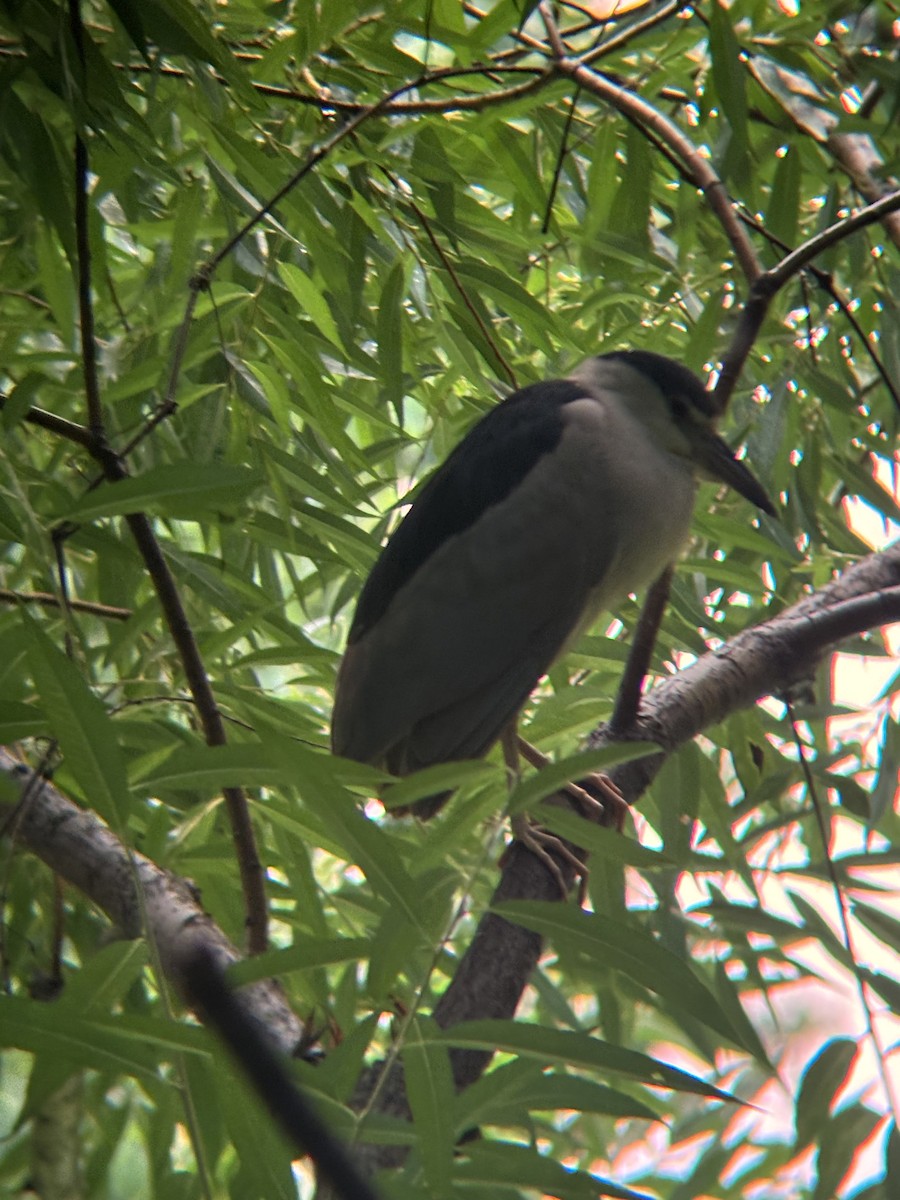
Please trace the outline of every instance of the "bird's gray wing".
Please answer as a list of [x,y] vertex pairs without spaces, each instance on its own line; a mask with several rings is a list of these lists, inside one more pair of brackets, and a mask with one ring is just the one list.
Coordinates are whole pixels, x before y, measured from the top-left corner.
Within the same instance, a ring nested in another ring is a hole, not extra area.
[[364,761],[426,764],[482,753],[509,721],[569,638],[598,582],[598,573],[617,556],[614,546],[601,547],[605,515],[597,509],[596,488],[554,455],[541,458],[509,497],[484,510],[469,527],[445,540],[397,590],[377,620],[349,645],[341,668],[333,721],[333,746],[337,753]]

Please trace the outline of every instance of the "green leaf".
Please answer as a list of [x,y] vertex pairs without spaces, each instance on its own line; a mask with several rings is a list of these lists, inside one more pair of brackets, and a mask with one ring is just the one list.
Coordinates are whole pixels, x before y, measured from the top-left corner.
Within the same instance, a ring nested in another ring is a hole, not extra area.
[[823,1137],[830,1138],[830,1110],[833,1099],[842,1087],[859,1052],[858,1044],[850,1039],[836,1038],[826,1043],[807,1066],[800,1080],[796,1104],[796,1146],[800,1148]]
[[454,1130],[447,1117],[453,1106],[455,1090],[446,1046],[434,1038],[438,1028],[432,1019],[418,1016],[408,1024],[402,1051],[404,1077],[426,1181],[432,1194],[442,1194],[451,1170],[454,1152]]
[[404,396],[403,358],[403,310],[402,305],[405,280],[402,264],[398,259],[387,274],[381,293],[377,321],[378,360],[386,399],[397,409]]
[[622,172],[622,177],[610,210],[607,237],[620,238],[622,247],[627,255],[643,251],[648,244],[651,206],[651,184],[653,173],[653,161],[646,138],[642,132],[629,126],[625,135],[627,150],[627,162]]
[[496,905],[494,911],[505,918],[550,939],[558,951],[586,957],[592,964],[601,964],[617,970],[654,992],[675,1009],[688,1013],[736,1044],[743,1045],[742,1038],[714,995],[685,962],[630,921],[626,925],[620,919],[583,911],[572,906],[536,901],[512,901]]
[[512,314],[526,329],[530,329],[534,337],[545,337],[556,331],[556,318],[512,277],[500,270],[478,260],[464,259],[456,264],[457,274],[465,281],[475,286],[478,296],[491,295],[502,309]]
[[[55,139],[42,116],[22,103],[17,92],[7,87],[3,93],[0,115],[2,122],[2,138],[11,148],[14,161],[29,185],[30,194],[47,224],[55,232],[71,266],[76,261],[72,191],[62,171]],[[56,304],[56,312],[65,322],[64,311],[71,311],[72,289],[69,281],[67,302]],[[51,294],[58,293],[59,280],[54,269]],[[51,247],[45,246],[45,251],[52,253]],[[50,259],[45,252],[45,266]],[[62,326],[68,332],[68,323]]]
[[280,274],[301,309],[301,315],[307,316],[332,345],[342,348],[342,343],[338,329],[322,291],[312,277],[298,267],[288,263],[283,263],[280,268]]
[[35,705],[10,700],[0,702],[0,742],[7,744],[29,737],[47,734],[50,729],[46,715]]
[[206,794],[214,794],[228,786],[277,786],[284,782],[284,772],[260,743],[232,744],[222,746],[195,746],[178,748],[161,763],[139,764],[132,778],[132,789],[136,794],[145,795],[162,789],[183,790],[197,790]]
[[426,798],[490,777],[496,773],[497,768],[492,764],[481,761],[462,760],[422,769],[397,782],[393,782],[385,789],[383,800],[388,810],[404,807]]
[[290,1161],[297,1151],[288,1145],[278,1126],[246,1083],[223,1063],[217,1070],[217,1096],[223,1107],[229,1140],[240,1162],[240,1170],[234,1178],[235,1191],[242,1196],[264,1197],[268,1200],[296,1200],[297,1190]]
[[487,1141],[467,1144],[461,1151],[461,1160],[456,1164],[453,1177],[454,1193],[465,1195],[472,1187],[487,1187],[492,1195],[521,1196],[520,1187],[564,1200],[597,1200],[598,1196],[608,1197],[612,1200],[651,1200],[647,1193],[616,1184],[607,1178],[564,1166],[530,1146]]
[[490,1124],[503,1126],[520,1124],[525,1111],[548,1111],[567,1109],[600,1114],[622,1119],[633,1118],[653,1121],[659,1119],[657,1111],[626,1093],[570,1073],[548,1073],[537,1063],[525,1060],[514,1060],[491,1070],[459,1094],[455,1103],[455,1128],[459,1137],[469,1128]]
[[[106,1014],[119,1004],[127,991],[142,974],[148,959],[146,944],[142,941],[121,941],[101,948],[78,972],[69,976],[64,993],[52,1003],[58,1029],[65,1029],[74,1016],[73,1026],[81,1017],[90,1017],[102,1023]],[[37,1115],[46,1102],[73,1072],[73,1061],[63,1056],[36,1054],[29,1079],[27,1095],[18,1121]]]
[[897,794],[897,782],[900,777],[900,723],[887,716],[884,723],[878,758],[879,765],[874,787],[871,793],[869,821],[871,825],[877,826],[888,812],[893,811]]
[[792,247],[796,244],[801,199],[800,192],[802,178],[800,149],[792,145],[779,159],[773,182],[771,195],[766,216],[766,229],[788,247]]
[[602,1072],[611,1071],[652,1086],[660,1086],[736,1103],[735,1097],[690,1073],[668,1065],[641,1053],[611,1044],[591,1035],[502,1020],[480,1020],[465,1022],[440,1032],[440,1040],[454,1046],[469,1049],[522,1055],[544,1064],[586,1068]]
[[77,781],[86,799],[101,816],[118,824],[127,792],[124,760],[119,746],[116,729],[104,706],[85,681],[75,664],[58,649],[35,621],[23,609],[20,613],[28,649],[28,659],[46,719],[63,753],[67,767]]
[[572,811],[555,805],[541,804],[532,811],[534,816],[539,819],[540,825],[596,856],[611,862],[638,867],[644,870],[673,866],[673,860],[664,853],[644,846],[614,829],[600,826]]
[[821,1137],[817,1163],[818,1172],[813,1193],[813,1200],[831,1200],[838,1192],[839,1186],[882,1119],[880,1115],[860,1105],[855,1105],[830,1117],[827,1122],[827,1135]]
[[580,752],[548,764],[518,783],[510,793],[509,812],[515,813],[529,808],[569,783],[576,782],[594,772],[661,752],[660,747],[650,742],[623,742],[599,749]]
[[745,88],[745,71],[739,47],[731,22],[731,11],[719,0],[715,0],[710,8],[710,51],[712,59],[712,73],[716,91],[730,126],[731,138],[726,157],[725,173],[746,180],[749,150],[747,121],[748,109]]
[[57,1006],[15,997],[6,997],[3,1002],[3,1021],[0,1025],[0,1045],[22,1049],[37,1054],[57,1055],[72,1064],[86,1069],[103,1070],[151,1080],[157,1078],[159,1059],[170,1060],[173,1054],[183,1052],[209,1054],[211,1044],[201,1030],[165,1021],[125,1019],[104,1013],[102,1018],[86,1019],[73,1013],[58,1010]]
[[312,753],[283,738],[267,735],[263,740],[273,760],[294,779],[305,802],[342,847],[349,861],[359,866],[376,892],[428,940],[429,934],[422,924],[421,898],[417,885],[407,871],[390,837],[373,822],[362,814],[354,800],[339,783],[335,771],[345,765],[338,760]]
[[134,0],[110,0],[110,6],[112,10],[122,23],[135,46],[146,59],[148,56],[147,47],[143,24],[141,17],[141,6]]
[[84,522],[103,517],[148,511],[189,520],[201,520],[213,510],[231,510],[240,505],[259,486],[261,479],[257,471],[247,467],[185,462],[151,468],[139,475],[114,483],[104,483],[58,514],[58,518]]
[[307,971],[316,966],[352,961],[364,961],[370,953],[372,943],[366,938],[318,937],[306,937],[289,948],[272,950],[235,963],[229,968],[228,975],[230,982],[237,986],[277,976],[283,976],[295,971]]

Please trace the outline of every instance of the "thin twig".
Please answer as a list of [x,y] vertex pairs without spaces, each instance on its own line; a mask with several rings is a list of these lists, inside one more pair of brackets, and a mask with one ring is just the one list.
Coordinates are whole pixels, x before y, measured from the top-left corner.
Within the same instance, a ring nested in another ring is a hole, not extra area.
[[402,188],[399,180],[385,168],[381,167],[381,171],[415,214],[465,306],[506,375],[511,387],[516,388],[517,384],[513,369],[503,356],[481,314],[473,303],[452,261],[438,240],[430,220],[413,198],[408,189]]
[[667,21],[685,7],[684,0],[669,0],[669,3],[662,5],[659,9],[605,40],[593,50],[583,56],[581,61],[589,67],[597,60],[621,49],[642,34]]
[[[460,77],[474,76],[486,78],[500,74],[526,74],[530,77],[526,82],[489,92],[457,95],[443,99],[428,99],[388,102],[381,111],[386,115],[439,115],[457,112],[478,112],[521,98],[540,88],[549,78],[548,70],[539,66],[506,65],[490,61],[467,68],[447,68],[432,71],[416,85],[422,87]],[[327,113],[339,113],[350,116],[365,112],[370,106],[362,102],[333,96],[323,87],[310,93],[281,85],[259,83],[251,80],[250,85],[257,94],[318,109]],[[142,63],[115,63],[116,69],[135,74],[148,74],[191,80],[189,73],[176,67]],[[211,79],[225,87],[231,86],[227,79],[214,73]]]
[[[66,598],[65,607],[74,611],[79,611],[114,620],[128,620],[132,615],[132,610],[79,599]],[[63,607],[63,601],[53,593],[34,591],[23,592],[0,587],[0,601],[7,603],[33,603],[49,607]]]
[[[805,268],[805,274],[811,276],[819,288],[827,294],[840,311],[842,317],[849,325],[883,385],[889,392],[896,406],[900,409],[900,387],[890,374],[871,340],[866,335],[856,315],[851,309],[848,302],[837,288],[832,274],[809,262]],[[748,211],[742,209],[741,218],[748,227],[786,254],[793,252],[791,247],[779,238],[761,221]]]
[[[153,583],[197,706],[208,745],[225,745],[225,729],[202,658],[176,584],[146,514],[136,512],[125,517]],[[112,450],[106,439],[100,394],[91,288],[91,259],[88,229],[89,165],[87,147],[81,136],[77,134],[75,151],[77,283],[81,312],[80,330],[83,368],[92,441],[87,449],[100,465],[106,480],[116,483],[129,475],[120,456]],[[252,954],[267,949],[267,908],[263,869],[258,855],[246,794],[239,788],[223,789],[237,855],[247,911],[248,946]],[[80,0],[70,0],[70,17],[82,67],[84,63]],[[62,595],[66,602],[66,577],[57,539]]]
[[847,217],[834,223],[802,244],[784,258],[774,267],[763,273],[757,283],[757,289],[775,292],[819,255],[857,230],[880,220],[889,213],[900,210],[900,189],[896,189]]
[[331,136],[310,152],[302,165],[224,244],[201,269],[201,275],[208,282],[218,265],[229,255],[236,245],[266,217],[270,215],[278,204],[283,199],[340,144],[352,136],[360,126],[370,119],[384,113],[385,106],[406,92],[417,89],[430,79],[430,73],[399,86],[358,112]]
[[[775,267],[760,273],[752,283],[749,296],[738,321],[728,352],[723,358],[721,372],[715,391],[717,398],[724,399],[730,395],[761,328],[773,298],[788,281],[811,264],[815,257],[859,229],[878,221],[887,213],[900,209],[900,189],[833,224],[786,255]],[[891,386],[890,393],[896,406],[900,409],[897,391]]]
[[176,406],[175,397],[195,307],[200,292],[207,290],[218,266],[249,233],[321,162],[339,145],[354,134],[365,121],[384,112],[385,106],[398,96],[421,85],[422,78],[402,85],[359,111],[330,137],[309,152],[303,163],[273,195],[202,265],[191,281],[185,312],[176,334],[171,372],[164,402],[151,418],[148,425],[129,446],[131,448],[146,436],[149,431],[174,411]]
[[814,778],[807,759],[790,695],[782,695],[785,704],[800,767],[815,816],[830,884],[836,901],[843,945],[850,959],[854,979],[868,1034],[875,1052],[878,1074],[886,1100],[895,1122],[900,1121],[900,1099],[895,1094],[886,1064],[887,1052],[878,1035],[870,1003],[868,987],[862,975],[851,926],[849,901],[841,885],[830,849],[830,830]]
[[546,235],[549,229],[553,207],[562,172],[562,167],[569,150],[569,137],[574,121],[578,103],[579,89],[577,85],[571,98],[566,116],[562,135],[560,139],[552,180],[541,228],[541,234]]
[[[195,701],[207,744],[213,747],[227,744],[225,726],[196,639],[176,583],[145,513],[133,513],[125,517],[153,582],[170,632],[178,652],[190,691]],[[222,792],[226,805],[240,871],[247,912],[246,919],[249,953],[261,953],[267,946],[268,919],[264,875],[258,852],[246,794],[241,787],[224,787]]]
[[[99,440],[104,436],[96,357],[96,344],[93,307],[91,293],[91,257],[89,239],[88,200],[88,158],[86,145],[80,133],[75,134],[75,221],[76,249],[78,266],[76,283],[78,299],[83,360],[83,373],[91,434]],[[69,7],[70,26],[79,62],[83,72],[85,68],[85,59],[80,8],[80,0],[70,0]]]
[[[87,427],[68,420],[42,409],[31,407],[24,413],[24,420],[30,423],[54,433],[87,449],[92,447],[94,440],[92,433]],[[0,394],[0,412],[4,409],[9,400],[8,396]]]
[[612,716],[609,723],[610,734],[614,737],[624,734],[632,727],[638,715],[643,684],[651,662],[658,632],[664,615],[675,567],[670,564],[650,587],[633,635],[624,673],[618,691]]

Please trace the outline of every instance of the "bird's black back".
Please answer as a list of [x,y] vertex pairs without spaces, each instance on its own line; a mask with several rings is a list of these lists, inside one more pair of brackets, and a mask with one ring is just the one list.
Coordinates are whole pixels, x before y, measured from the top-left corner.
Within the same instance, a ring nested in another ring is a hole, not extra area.
[[469,528],[485,510],[503,500],[525,477],[541,457],[556,448],[563,433],[562,407],[585,396],[584,388],[565,380],[552,380],[523,388],[500,403],[476,424],[428,480],[413,505],[383,550],[361,592],[348,642],[357,641],[381,617],[400,588],[445,541]]

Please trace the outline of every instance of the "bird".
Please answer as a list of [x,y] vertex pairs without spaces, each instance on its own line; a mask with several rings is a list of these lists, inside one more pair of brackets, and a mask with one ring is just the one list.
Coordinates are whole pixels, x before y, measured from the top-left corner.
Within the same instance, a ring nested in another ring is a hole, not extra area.
[[[724,482],[766,514],[776,513],[762,485],[716,432],[717,405],[698,377],[679,361],[643,349],[621,349],[588,358],[568,376],[527,385],[493,407],[468,432],[426,482],[379,555],[359,595],[337,677],[331,729],[332,752],[401,777],[436,764],[483,757],[499,740],[510,746],[519,713],[540,679],[593,620],[654,580],[678,555],[689,536],[698,478]],[[440,793],[395,810],[428,819],[445,804],[451,793]],[[519,826],[518,835],[543,858],[545,848]]]

